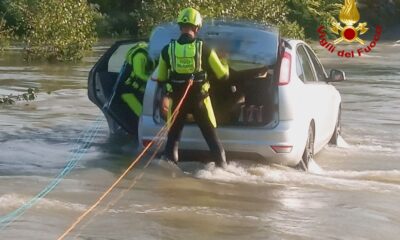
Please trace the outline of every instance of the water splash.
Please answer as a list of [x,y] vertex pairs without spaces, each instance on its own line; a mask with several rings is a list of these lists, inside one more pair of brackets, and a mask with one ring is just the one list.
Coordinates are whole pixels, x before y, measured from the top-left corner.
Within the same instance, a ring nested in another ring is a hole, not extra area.
[[337,147],[342,148],[350,148],[350,146],[344,139],[340,134],[338,137],[337,143]]
[[193,173],[195,178],[205,179],[220,182],[225,182],[242,183],[266,185],[271,184],[276,184],[288,186],[296,186],[300,185],[317,187],[329,189],[351,191],[361,191],[384,192],[391,191],[396,192],[400,191],[400,171],[395,170],[385,171],[332,171],[324,170],[313,160],[309,164],[310,172],[304,172],[296,170],[292,168],[272,165],[273,166],[259,164],[247,166],[242,165],[238,162],[230,162],[225,170],[211,165],[207,165]]
[[[57,200],[51,199],[43,199],[34,207],[37,209],[53,209],[69,211],[73,211],[80,212],[85,210],[86,206],[80,204],[65,202]],[[5,194],[0,197],[0,209],[12,209],[18,207],[22,204],[29,200],[29,196],[23,196],[18,194],[12,193],[8,194]]]
[[[344,150],[347,152],[372,152],[389,153],[393,153],[398,152],[399,148],[396,146],[391,146],[391,144],[387,142],[383,142],[379,140],[365,136],[364,135],[363,143],[359,143],[351,144],[347,143],[342,136],[338,137],[337,145],[327,145],[325,148],[327,149]],[[352,140],[355,141],[362,141],[360,140]]]
[[313,174],[317,174],[322,175],[326,172],[314,161],[316,160],[312,159],[309,162],[308,168],[308,172]]

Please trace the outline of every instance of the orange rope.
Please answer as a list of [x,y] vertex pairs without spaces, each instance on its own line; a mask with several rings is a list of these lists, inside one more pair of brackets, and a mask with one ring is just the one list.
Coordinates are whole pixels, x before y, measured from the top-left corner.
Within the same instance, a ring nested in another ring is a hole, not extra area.
[[[79,223],[91,212],[104,200],[107,196],[121,181],[128,173],[139,161],[142,157],[154,143],[154,138],[142,151],[138,156],[122,174],[107,190],[103,193],[93,205],[77,218],[75,222],[57,239],[59,240],[63,240],[70,232],[74,230]],[[185,100],[190,89],[193,84],[193,80],[190,80],[180,101],[171,117],[172,118],[172,122],[174,122],[179,111],[184,101]],[[165,126],[157,133],[156,137],[157,136],[163,131]]]

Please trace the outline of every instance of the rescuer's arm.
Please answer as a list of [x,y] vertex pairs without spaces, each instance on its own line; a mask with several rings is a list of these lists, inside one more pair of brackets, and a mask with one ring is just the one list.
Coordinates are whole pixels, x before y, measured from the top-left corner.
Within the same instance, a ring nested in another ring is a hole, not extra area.
[[160,55],[160,57],[158,67],[157,80],[161,82],[164,82],[168,80],[168,67],[167,63],[164,59],[162,55]]
[[146,68],[148,61],[146,54],[140,52],[134,55],[133,62],[134,76],[138,78],[145,82],[147,81],[149,77],[149,73],[147,71],[146,73]]
[[169,58],[168,53],[168,47],[165,47],[161,52],[159,61],[158,68],[157,78],[158,82],[162,84],[165,89],[165,91],[166,95],[163,97],[162,102],[162,106],[161,111],[163,116],[167,119],[168,115],[168,112],[170,108],[170,101],[169,96],[172,91],[172,87],[171,86],[167,81],[169,78],[169,66],[166,60],[164,60]]
[[169,82],[168,84],[167,81],[169,76],[168,75],[169,71],[168,70],[169,68],[167,62],[165,61],[163,56],[160,56],[160,58],[158,68],[158,73],[157,80],[164,85],[165,89],[167,94],[170,94],[172,91],[172,87]]
[[226,60],[224,59],[220,60],[218,56],[215,52],[214,50],[211,50],[209,55],[208,58],[208,63],[210,67],[213,71],[218,79],[227,79],[229,76],[229,67]]
[[169,62],[169,56],[168,52],[169,44],[162,49],[162,50],[160,55],[158,67],[157,80],[160,82],[166,82],[169,78],[169,67],[170,69]]

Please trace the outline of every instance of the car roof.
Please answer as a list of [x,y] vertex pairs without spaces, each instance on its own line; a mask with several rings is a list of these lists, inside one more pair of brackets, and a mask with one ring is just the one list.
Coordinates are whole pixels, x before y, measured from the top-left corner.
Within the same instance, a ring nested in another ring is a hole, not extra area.
[[[249,28],[256,29],[264,31],[273,32],[275,33],[278,32],[278,28],[271,24],[264,24],[262,23],[245,20],[225,19],[208,19],[203,22],[203,28],[209,26],[223,26],[228,27],[245,28]],[[177,26],[176,22],[167,22],[165,23],[159,24],[158,27],[167,27],[167,28],[171,26],[175,27]]]

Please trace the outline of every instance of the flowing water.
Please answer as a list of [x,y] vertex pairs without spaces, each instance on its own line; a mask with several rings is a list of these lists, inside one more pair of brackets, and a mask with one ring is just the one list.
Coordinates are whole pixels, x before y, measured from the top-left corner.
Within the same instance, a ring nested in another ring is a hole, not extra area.
[[[308,174],[288,168],[264,165],[247,161],[232,161],[226,170],[216,169],[211,165],[199,167],[198,163],[182,163],[182,167],[191,174],[176,174],[153,165],[142,171],[143,163],[128,175],[110,196],[69,235],[67,239],[319,239],[398,239],[400,234],[400,109],[400,58],[398,54],[400,46],[393,43],[380,43],[371,55],[354,59],[340,59],[327,53],[324,49],[317,48],[318,54],[327,69],[336,68],[345,70],[348,78],[346,82],[335,84],[341,93],[343,100],[343,112],[342,117],[343,133],[339,147],[327,146],[315,159]],[[38,99],[32,102],[19,102],[14,105],[0,106],[0,218],[19,207],[43,189],[62,169],[73,152],[73,146],[83,131],[91,126],[100,112],[86,97],[87,73],[105,48],[98,47],[82,63],[61,65],[27,64],[22,61],[20,51],[14,50],[0,55],[0,94],[20,93],[30,87],[40,88]],[[0,232],[0,239],[56,239],[110,186],[129,164],[136,154],[133,144],[122,144],[108,138],[108,128],[102,125],[93,144],[72,172],[49,194]]]

